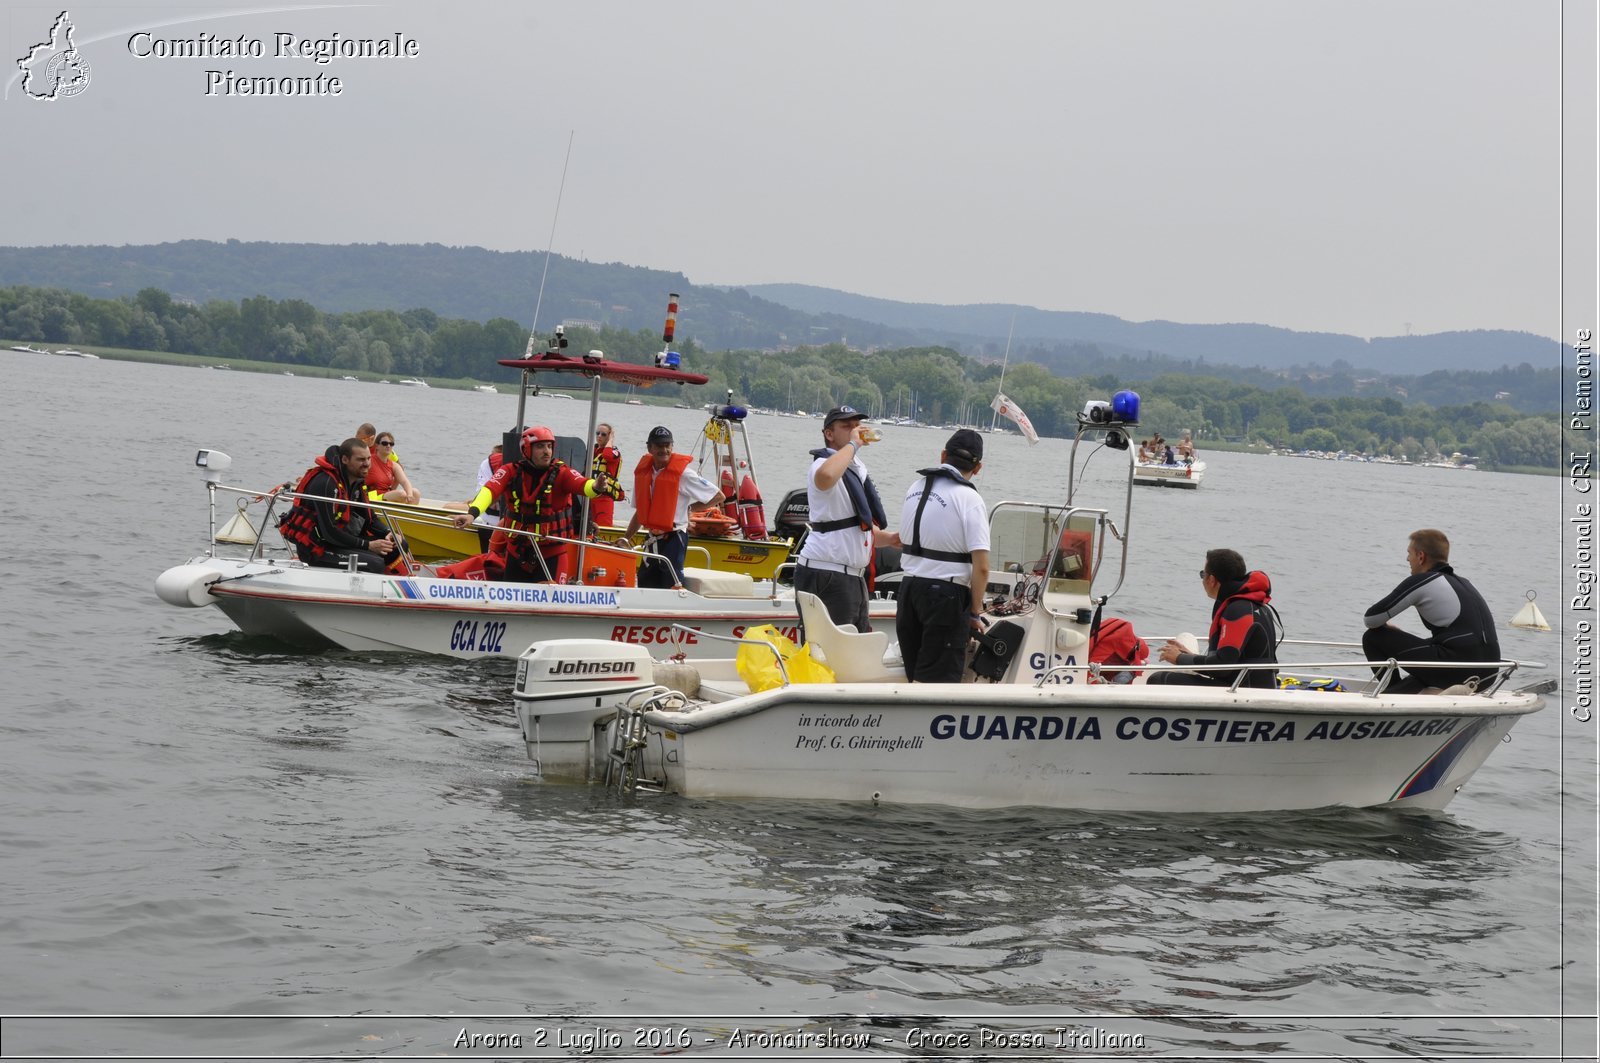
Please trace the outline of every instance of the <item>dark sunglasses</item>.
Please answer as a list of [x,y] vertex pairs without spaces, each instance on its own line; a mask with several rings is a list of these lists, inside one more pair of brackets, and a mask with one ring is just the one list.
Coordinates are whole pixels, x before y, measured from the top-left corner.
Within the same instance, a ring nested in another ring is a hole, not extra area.
[[375,445],[384,446],[393,446],[395,441],[391,440],[377,440]]
[[1199,571],[1199,577],[1203,580],[1207,577],[1208,573],[1203,569]]

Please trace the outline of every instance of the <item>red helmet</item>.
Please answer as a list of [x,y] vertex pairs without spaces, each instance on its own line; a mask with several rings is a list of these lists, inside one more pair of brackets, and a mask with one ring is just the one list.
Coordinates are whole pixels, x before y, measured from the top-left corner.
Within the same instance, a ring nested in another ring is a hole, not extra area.
[[522,435],[520,448],[523,457],[531,460],[532,454],[532,444],[537,441],[554,443],[555,437],[552,431],[546,426],[533,426],[525,429]]

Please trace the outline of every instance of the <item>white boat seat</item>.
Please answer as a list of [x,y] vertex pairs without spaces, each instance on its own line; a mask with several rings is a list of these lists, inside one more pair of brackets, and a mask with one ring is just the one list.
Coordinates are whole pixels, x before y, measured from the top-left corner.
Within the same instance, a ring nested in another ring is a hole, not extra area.
[[883,663],[889,640],[887,634],[879,631],[855,632],[852,624],[842,628],[833,622],[820,598],[810,592],[798,592],[796,600],[808,643],[821,655],[839,682],[889,681],[898,677]]
[[748,598],[756,596],[753,577],[747,573],[734,573],[702,568],[684,567],[683,572],[683,586],[690,591],[708,597],[737,597]]

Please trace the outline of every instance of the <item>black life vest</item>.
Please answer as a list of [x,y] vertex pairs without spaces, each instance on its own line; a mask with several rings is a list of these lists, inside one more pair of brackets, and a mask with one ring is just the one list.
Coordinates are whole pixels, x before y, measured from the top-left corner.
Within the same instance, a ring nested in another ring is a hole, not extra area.
[[946,467],[940,467],[917,470],[918,474],[928,478],[914,516],[910,537],[906,538],[902,530],[902,553],[934,560],[970,564],[972,560],[971,551],[959,552],[938,550],[921,546],[920,538],[920,525],[924,510],[933,491],[934,481],[940,477],[960,486],[975,490],[975,486]]
[[[812,532],[828,532],[849,529],[869,530],[874,527],[887,528],[887,517],[880,498],[870,475],[864,479],[856,472],[852,463],[841,476],[841,481],[850,499],[855,516],[826,521],[810,522],[809,527]],[[814,458],[826,458],[837,452],[827,448],[820,448],[810,452]]]

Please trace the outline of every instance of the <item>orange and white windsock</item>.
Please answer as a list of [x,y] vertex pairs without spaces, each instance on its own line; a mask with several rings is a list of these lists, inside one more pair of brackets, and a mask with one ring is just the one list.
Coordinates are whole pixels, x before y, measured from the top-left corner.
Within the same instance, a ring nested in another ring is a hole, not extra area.
[[670,345],[673,340],[678,306],[679,295],[672,292],[669,296],[669,301],[663,334],[663,342]]

